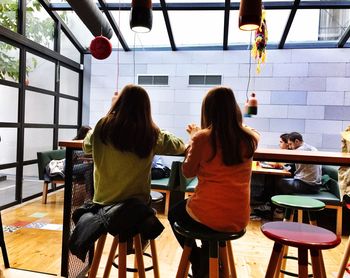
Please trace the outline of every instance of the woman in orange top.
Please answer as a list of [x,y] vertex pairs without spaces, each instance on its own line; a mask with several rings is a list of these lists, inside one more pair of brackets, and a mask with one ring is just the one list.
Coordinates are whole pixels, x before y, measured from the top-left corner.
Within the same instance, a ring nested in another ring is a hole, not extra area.
[[[183,172],[186,177],[198,177],[198,184],[193,195],[189,199],[179,202],[169,213],[168,219],[173,228],[174,222],[179,222],[189,226],[201,227],[205,226],[218,231],[229,232],[237,232],[245,228],[249,222],[250,210],[250,185],[252,158],[258,144],[259,134],[242,123],[242,114],[231,89],[224,87],[217,87],[208,92],[202,103],[201,122],[201,129],[193,124],[188,126],[187,130],[192,138],[188,148],[183,166]],[[203,241],[201,249],[194,245],[190,258],[194,276],[201,277],[206,274],[208,262],[208,244]],[[180,244],[184,246],[185,238],[173,231]]]

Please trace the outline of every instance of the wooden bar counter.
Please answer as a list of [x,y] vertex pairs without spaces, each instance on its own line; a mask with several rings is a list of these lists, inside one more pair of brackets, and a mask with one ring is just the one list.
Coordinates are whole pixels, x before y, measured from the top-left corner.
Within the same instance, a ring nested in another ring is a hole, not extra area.
[[[66,172],[65,181],[64,204],[63,229],[62,246],[61,275],[65,277],[74,277],[71,273],[78,273],[82,274],[87,272],[88,268],[87,264],[72,264],[72,256],[69,251],[68,242],[71,232],[72,222],[71,218],[72,208],[72,157],[74,150],[81,150],[83,142],[82,140],[71,141],[73,140],[68,140],[66,141],[60,141],[58,146],[66,148]],[[350,166],[350,154],[338,152],[326,152],[320,151],[314,152],[308,151],[269,149],[259,148],[254,155],[254,161],[288,162],[295,163],[329,165]],[[274,169],[264,169],[257,167],[252,171],[254,172],[262,174],[271,174]],[[277,172],[273,174],[279,174],[283,175],[283,173]]]

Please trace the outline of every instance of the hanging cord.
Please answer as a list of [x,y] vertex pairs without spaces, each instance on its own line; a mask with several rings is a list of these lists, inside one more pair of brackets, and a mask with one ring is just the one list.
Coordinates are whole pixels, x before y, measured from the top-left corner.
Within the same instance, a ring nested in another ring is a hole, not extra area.
[[136,71],[135,67],[136,68],[135,53],[136,37],[136,32],[134,32],[134,43],[133,58],[133,75],[134,79],[133,83],[135,84],[136,80]]
[[[120,45],[119,38],[117,41],[117,68],[116,85],[116,89],[117,93],[119,89],[119,69],[120,71],[119,64],[119,59]],[[120,29],[120,23],[121,9],[120,4],[121,6],[120,0],[119,0],[119,4],[118,21],[118,25]]]
[[248,102],[248,94],[250,82],[251,76],[251,53],[252,37],[252,32],[254,31],[251,31],[250,36],[250,42],[248,47],[249,53],[248,51],[249,55],[249,66],[248,79],[246,91],[246,99]]

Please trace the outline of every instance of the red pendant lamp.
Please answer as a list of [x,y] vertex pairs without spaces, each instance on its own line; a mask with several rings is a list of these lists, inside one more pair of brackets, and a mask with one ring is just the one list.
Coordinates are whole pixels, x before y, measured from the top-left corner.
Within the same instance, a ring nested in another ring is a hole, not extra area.
[[132,31],[140,33],[145,33],[151,31],[152,27],[153,18],[152,9],[152,1],[150,0],[132,0],[131,6],[130,21],[130,27]]
[[241,0],[240,2],[239,19],[239,26],[240,30],[247,31],[252,31],[257,29],[260,27],[262,16],[262,1],[260,0]]
[[101,35],[96,37],[91,41],[89,49],[93,57],[100,60],[105,59],[110,55],[112,51],[112,47],[111,43],[108,38],[105,37]]

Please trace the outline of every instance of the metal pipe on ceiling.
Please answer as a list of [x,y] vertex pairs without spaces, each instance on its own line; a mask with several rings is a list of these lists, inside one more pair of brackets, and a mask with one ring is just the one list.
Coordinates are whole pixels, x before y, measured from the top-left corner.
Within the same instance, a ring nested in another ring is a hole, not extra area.
[[113,31],[110,25],[107,20],[99,9],[96,4],[93,0],[66,0],[82,21],[87,27],[94,36],[98,36],[103,35],[109,39],[113,36]]

